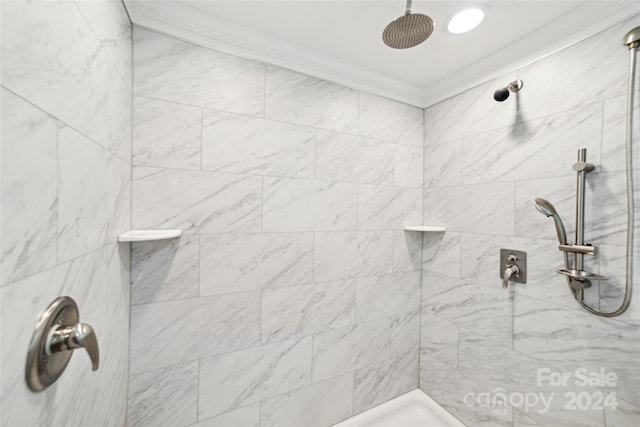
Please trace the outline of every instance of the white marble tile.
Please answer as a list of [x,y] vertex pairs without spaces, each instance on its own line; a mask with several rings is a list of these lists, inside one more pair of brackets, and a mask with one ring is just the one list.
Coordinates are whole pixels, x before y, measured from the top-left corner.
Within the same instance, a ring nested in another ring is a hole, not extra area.
[[418,350],[420,346],[420,321],[421,315],[419,310],[401,314],[392,317],[391,322],[390,356],[395,357],[411,351]]
[[398,186],[415,187],[421,187],[423,183],[424,157],[424,149],[421,147],[413,147],[397,144],[395,148],[394,161],[394,184]]
[[351,230],[356,228],[356,184],[335,182],[263,177],[263,231],[273,232],[278,231]]
[[312,345],[311,336],[300,340],[292,340],[253,348],[206,359],[200,360],[199,395],[199,419],[207,418],[305,386],[311,384],[311,359]]
[[457,369],[458,361],[458,325],[434,315],[432,311],[425,309],[422,313],[421,319],[420,336],[420,346],[421,352],[435,358],[454,369]]
[[315,130],[312,128],[235,114],[213,111],[206,111],[203,116],[202,129],[202,168],[207,170],[264,175],[306,178],[314,178],[314,154]]
[[[603,105],[602,157],[600,166],[600,170],[606,172],[626,170],[626,131],[627,109],[627,95],[605,101]],[[634,141],[636,136],[640,134],[640,121],[636,119],[640,106],[640,95],[637,91],[634,95],[634,112],[633,129]],[[635,170],[640,168],[640,155],[635,148],[633,165]]]
[[2,89],[1,94],[2,110],[1,125],[2,133],[2,196],[2,285],[6,284],[53,266],[57,263],[57,228],[58,206],[57,165],[57,124],[55,119],[6,90]]
[[106,53],[89,24],[84,18],[74,2],[8,2],[2,5],[2,81],[4,86],[106,147],[109,139],[108,120],[109,93],[102,89],[109,80],[109,61]]
[[193,425],[193,427],[232,427],[236,426],[249,427],[260,427],[260,403],[257,403],[234,410],[222,414],[214,417],[203,420]]
[[401,356],[358,369],[354,373],[354,413],[357,414],[417,388],[419,371],[419,359],[417,351],[412,351]]
[[261,313],[262,319],[261,330],[263,343],[279,341],[285,339],[307,335],[332,329],[350,326],[354,324],[356,296],[356,286],[355,279],[304,286],[298,286],[264,290],[262,294],[262,308]]
[[480,233],[504,235],[514,235],[514,214],[515,184],[511,182],[502,182],[439,188],[435,187],[424,189],[424,224],[446,226],[447,230]]
[[178,299],[193,298],[199,296],[199,265],[200,253],[198,236],[183,236],[178,239],[164,240],[152,242],[131,243],[131,262],[132,266],[131,275],[131,304],[140,304]]
[[182,41],[137,27],[134,30],[134,94],[197,106],[259,116],[264,114],[264,88],[265,68],[264,64],[244,59]]
[[313,282],[313,237],[311,233],[266,233],[262,234],[228,234],[205,236],[201,237],[200,290],[202,295],[210,295],[268,288],[309,284]]
[[164,368],[160,371],[151,371],[131,376],[129,380],[129,397],[127,421],[128,426],[168,426],[189,425],[197,420],[197,406],[198,362],[194,361]]
[[378,96],[365,93],[359,93],[359,119],[358,126],[359,134],[365,136],[398,142],[398,143],[417,147],[423,147],[423,110],[403,103]]
[[617,406],[615,410],[611,408],[605,408],[605,413],[606,427],[622,427],[640,425],[640,407],[635,406],[621,399],[616,399]]
[[575,172],[571,169],[571,165],[577,161],[577,149],[587,148],[587,160],[597,166],[600,162],[600,143],[602,128],[602,105],[598,105],[549,116],[542,119],[525,122],[518,125],[462,139],[462,174],[464,184],[536,178],[543,178],[551,176],[575,176]]
[[374,276],[392,272],[392,255],[393,233],[388,231],[363,231],[353,232],[319,232],[315,234],[314,248],[314,268],[316,281],[331,281],[349,278]]
[[137,96],[134,96],[133,119],[133,164],[137,166],[148,166],[199,170],[201,166],[202,124],[202,109],[200,108]]
[[[518,98],[522,92],[517,95],[512,95],[507,102],[496,102],[493,98],[494,91],[516,79],[516,73],[514,72],[478,86],[439,103],[426,109],[424,114],[425,132],[425,146],[435,145],[494,129],[501,128],[515,124],[518,118]],[[525,79],[525,83],[528,89],[530,85]]]
[[388,186],[358,185],[358,229],[401,229],[406,225],[412,225],[419,224],[422,216],[422,191],[419,187],[414,189]]
[[390,330],[390,321],[388,318],[360,324],[354,326],[327,331],[313,335],[313,381],[316,382],[355,370],[389,358]]
[[422,245],[423,233],[419,232],[408,232],[403,230],[393,231],[393,271],[396,272],[421,270],[422,266]]
[[[130,165],[87,138],[67,126],[59,128],[58,139],[59,150],[58,167],[59,190],[58,225],[59,240],[58,253],[59,260],[70,259],[114,241],[116,236],[129,228],[130,172]],[[112,177],[108,181],[104,177]]]
[[165,228],[170,229],[177,228],[188,234],[192,233],[243,232],[260,231],[261,199],[261,177],[232,174],[139,167],[133,170],[133,227],[143,229]]
[[421,286],[421,271],[412,272],[396,273],[357,279],[356,308],[356,322],[360,323],[412,311],[419,309]]
[[393,184],[394,178],[394,144],[388,142],[341,133],[329,131],[318,130],[316,145],[316,178],[339,181],[376,184]]
[[347,374],[301,388],[280,396],[267,399],[261,402],[260,415],[260,427],[290,426],[321,427],[332,425],[347,418],[352,415],[353,405],[354,382],[352,374]]
[[115,66],[109,63],[108,66],[108,97],[107,114],[105,118],[107,123],[107,142],[102,145],[128,163],[132,164],[133,107],[131,85],[131,75],[127,81],[122,80]]
[[523,413],[517,410],[513,410],[514,420],[514,427],[541,427],[541,425]]
[[442,144],[426,145],[424,151],[424,187],[431,187],[462,185],[462,139],[447,142]]
[[426,233],[423,237],[422,266],[424,270],[440,273],[456,277],[460,277],[461,263],[461,237],[460,233],[446,231],[445,233]]
[[131,317],[130,372],[137,373],[218,354],[250,347],[260,343],[260,320],[259,316],[260,298],[259,292],[247,292],[228,295],[196,298],[132,306]]
[[267,65],[266,84],[265,117],[267,118],[341,132],[357,134],[358,112],[358,92],[348,88],[299,73]]
[[[598,250],[599,274],[609,277],[609,280],[599,282],[599,304],[597,307],[604,312],[611,312],[618,309],[623,302],[626,282],[626,265],[627,255],[626,246],[597,245]],[[615,319],[639,325],[640,325],[640,292],[633,292],[632,286],[631,300],[631,304],[626,312]],[[632,270],[634,277],[640,269],[640,257],[638,257],[639,249],[634,249],[632,257],[633,261],[633,268]],[[594,292],[590,288],[587,292],[590,294]],[[636,280],[632,278],[632,285]]]
[[621,37],[631,28],[640,24],[640,18],[636,17],[612,27],[594,36],[573,45],[553,55],[548,56],[518,70],[518,78],[522,79],[525,85],[519,94],[521,114],[529,119],[567,110],[594,103],[626,93],[628,75],[629,51],[622,46]]

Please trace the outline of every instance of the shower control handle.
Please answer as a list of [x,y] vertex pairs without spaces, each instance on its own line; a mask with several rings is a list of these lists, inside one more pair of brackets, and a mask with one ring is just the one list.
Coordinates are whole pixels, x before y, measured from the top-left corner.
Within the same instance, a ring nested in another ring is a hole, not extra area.
[[509,249],[500,249],[500,277],[502,280],[502,288],[507,290],[510,281],[520,283],[526,283],[526,253],[527,252]]
[[92,365],[92,370],[95,371],[99,368],[99,349],[97,339],[94,330],[90,325],[79,323],[73,326],[63,326],[58,328],[50,334],[49,341],[46,350],[49,355],[54,353],[84,348],[87,352],[90,358]]
[[519,270],[517,266],[515,265],[508,265],[505,269],[503,274],[503,278],[502,287],[504,289],[508,288],[509,280],[513,277],[518,277],[519,275]]

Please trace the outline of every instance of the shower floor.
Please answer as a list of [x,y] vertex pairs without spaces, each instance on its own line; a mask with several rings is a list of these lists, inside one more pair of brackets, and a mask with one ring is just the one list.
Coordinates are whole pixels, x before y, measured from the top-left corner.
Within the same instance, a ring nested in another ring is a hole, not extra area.
[[421,390],[417,389],[373,408],[337,424],[333,427],[451,427],[464,427],[464,425]]

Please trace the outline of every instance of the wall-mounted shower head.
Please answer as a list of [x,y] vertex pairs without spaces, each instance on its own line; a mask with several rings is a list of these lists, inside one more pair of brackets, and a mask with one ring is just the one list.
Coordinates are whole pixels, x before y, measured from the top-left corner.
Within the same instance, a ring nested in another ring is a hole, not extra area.
[[510,91],[515,93],[519,91],[523,86],[523,82],[520,80],[515,80],[506,86],[502,88],[497,89],[494,93],[494,99],[499,102],[505,101],[510,95]]
[[556,229],[558,240],[560,244],[566,244],[567,242],[566,232],[562,221],[554,206],[548,201],[539,197],[534,200],[534,204],[537,210],[546,216],[553,218]]

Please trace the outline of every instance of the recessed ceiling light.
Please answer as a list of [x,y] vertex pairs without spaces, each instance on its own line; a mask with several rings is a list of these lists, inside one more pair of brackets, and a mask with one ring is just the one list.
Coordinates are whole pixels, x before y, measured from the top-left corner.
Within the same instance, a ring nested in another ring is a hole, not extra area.
[[446,28],[449,33],[456,34],[461,34],[470,31],[478,26],[483,21],[485,14],[484,8],[473,6],[475,7],[466,8],[457,12],[446,21]]

